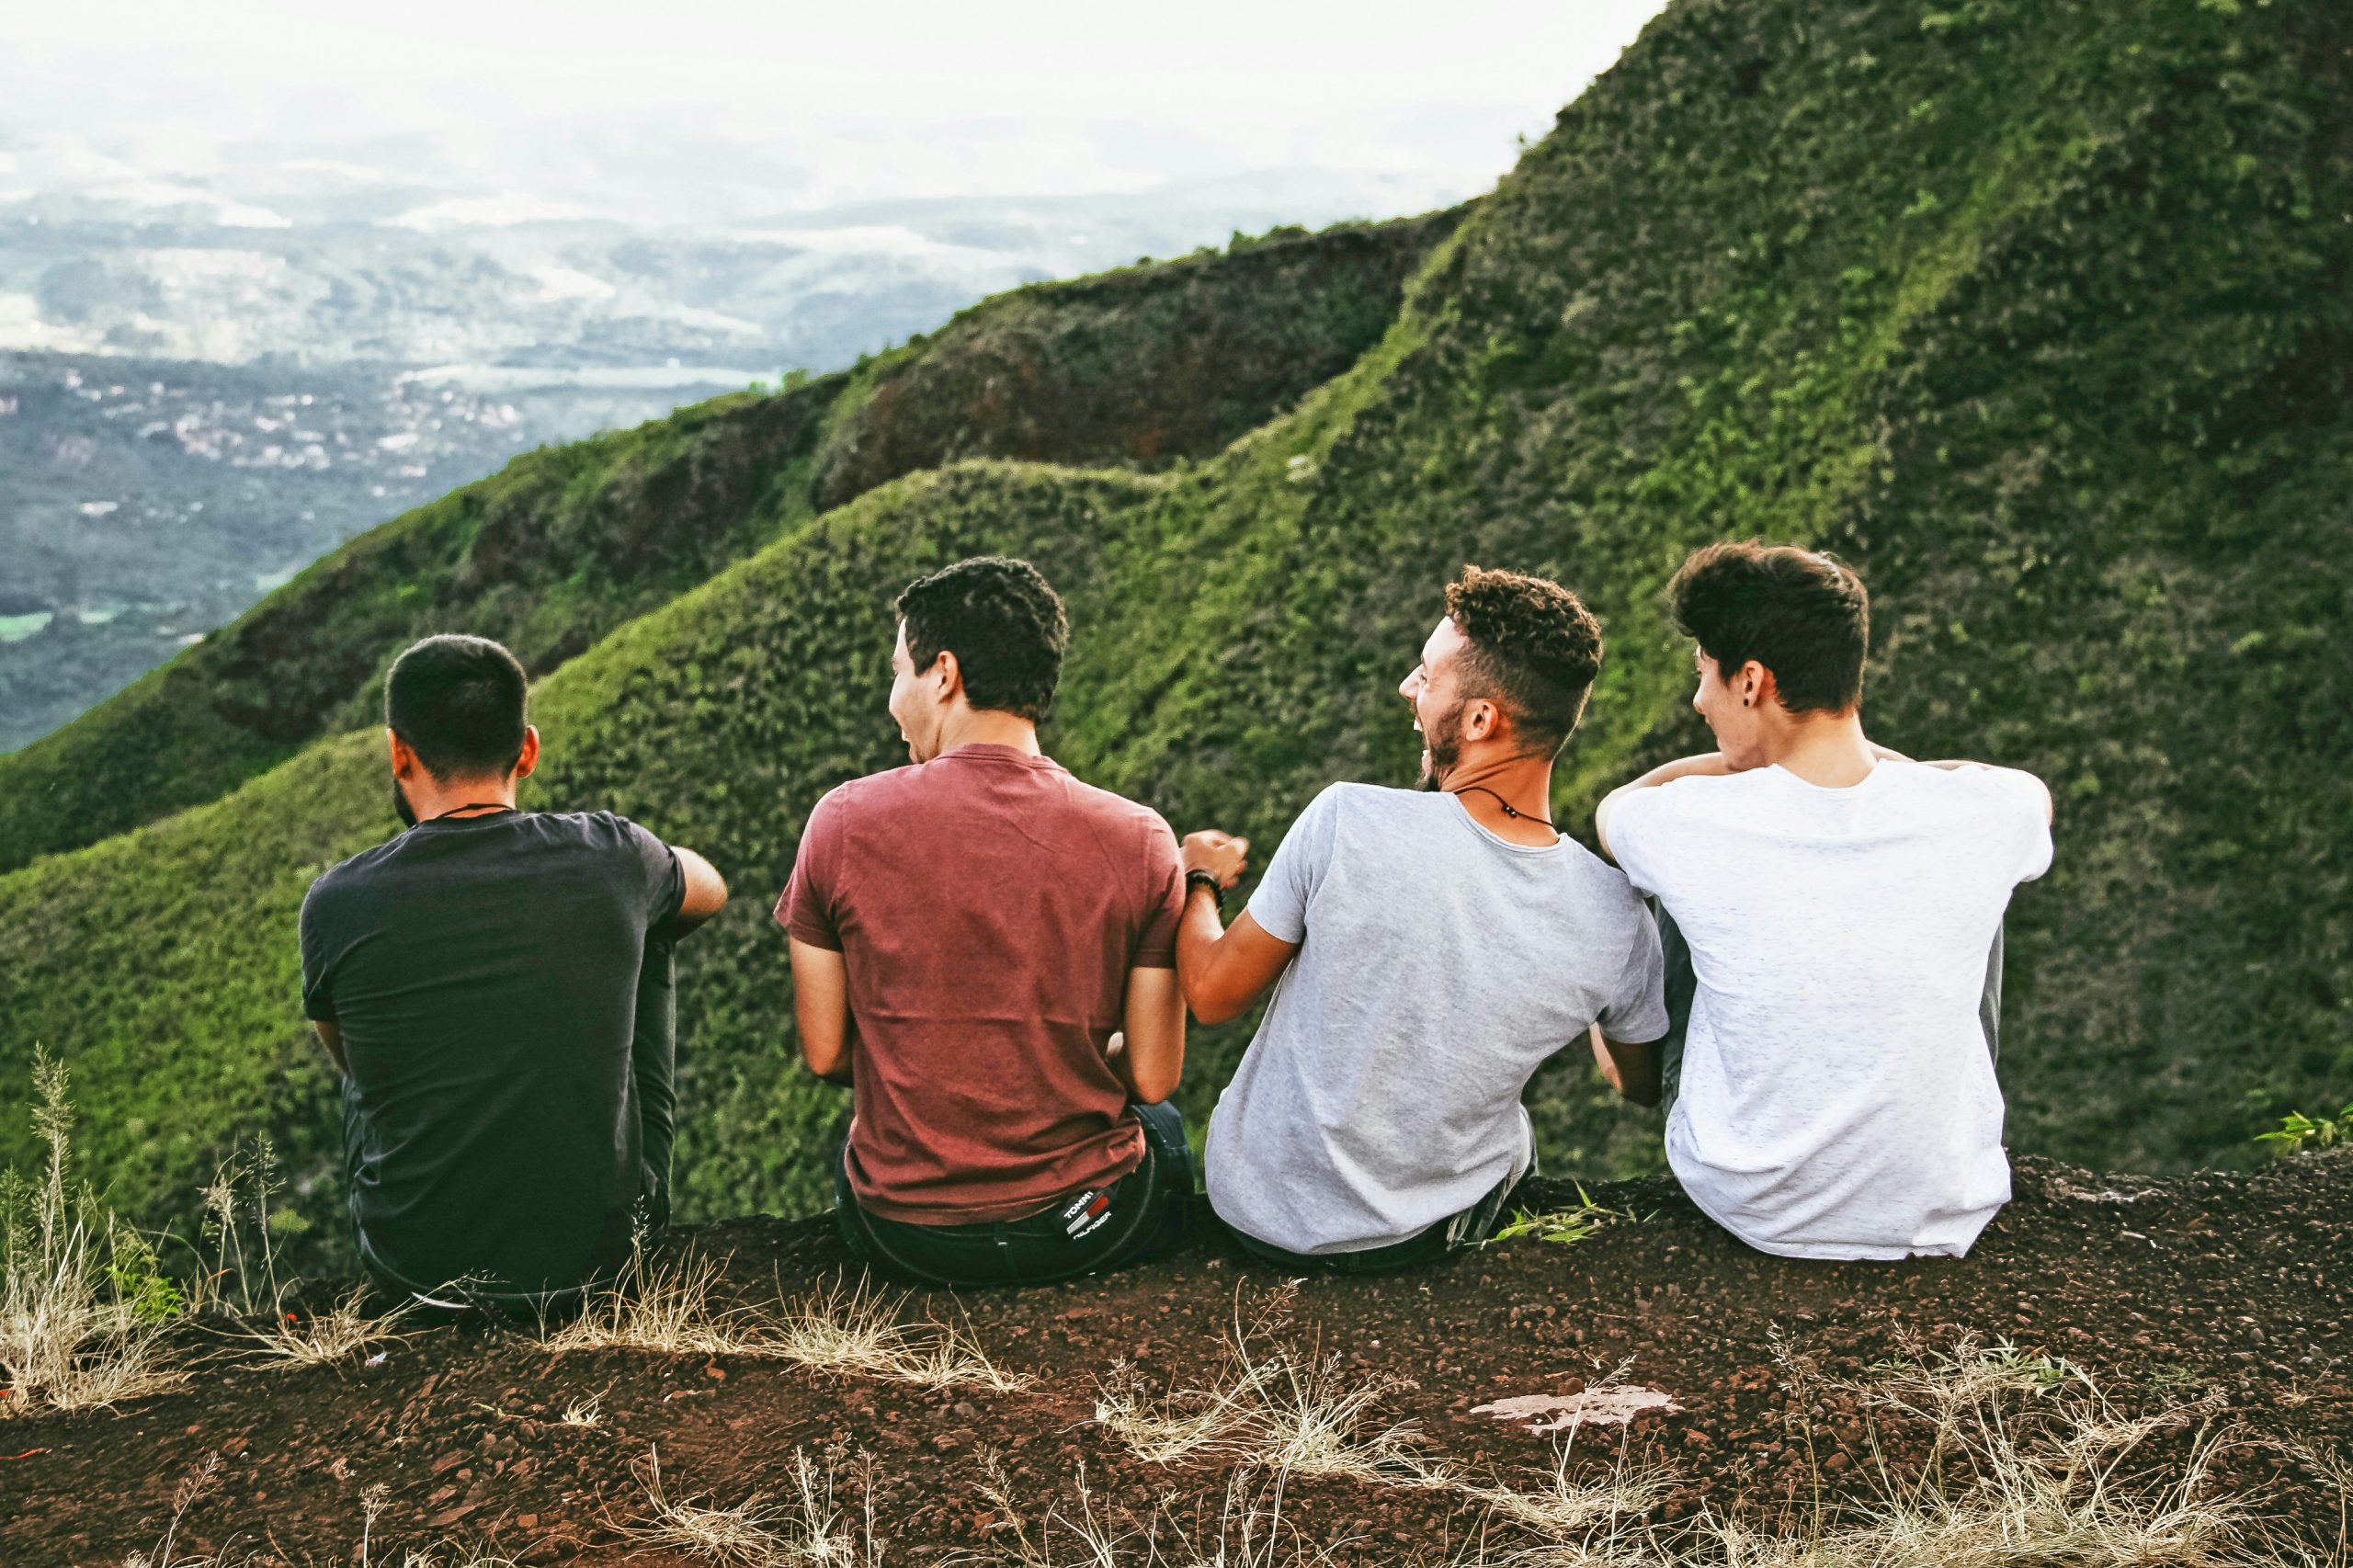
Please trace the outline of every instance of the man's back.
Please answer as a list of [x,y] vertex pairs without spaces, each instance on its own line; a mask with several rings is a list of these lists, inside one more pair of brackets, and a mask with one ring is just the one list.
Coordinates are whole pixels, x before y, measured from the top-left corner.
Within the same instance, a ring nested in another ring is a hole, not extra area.
[[1118,1179],[1142,1160],[1143,1136],[1104,1051],[1120,1024],[1129,970],[1172,966],[1182,886],[1172,834],[1155,812],[1079,781],[1049,759],[1000,744],[975,744],[839,787],[813,811],[778,916],[797,941],[843,953],[857,1044],[849,1174],[859,1206],[885,1219],[943,1225],[1022,1218],[1063,1195]]
[[1519,1096],[1535,1068],[1599,1020],[1617,1037],[1645,1041],[1665,1031],[1656,933],[1624,877],[1570,839],[1537,847],[1507,842],[1475,823],[1458,796],[1341,783],[1320,794],[1285,837],[1249,907],[1259,926],[1299,949],[1212,1119],[1207,1153],[1211,1195],[1220,1217],[1257,1240],[1297,1254],[1341,1254],[1392,1245],[1476,1203],[1529,1156]]
[[2052,844],[2040,793],[2005,771],[1884,760],[1852,788],[1821,789],[1778,767],[1679,780],[1620,798],[1608,824],[1612,848],[1638,889],[1657,894],[1690,947],[1696,987],[1667,1144],[1670,1164],[1695,1201],[1752,1245],[1788,1256],[1857,1258],[1964,1252],[2010,1192],[2001,1138],[2003,1106],[1979,1012],[1988,958],[2013,887],[2048,869]]
[[648,929],[677,912],[685,885],[676,858],[643,828],[609,814],[507,813],[427,822],[323,875],[306,901],[301,923],[306,1013],[338,1027],[345,1061],[352,1207],[364,1246],[382,1267],[428,1289],[471,1275],[521,1291],[567,1286],[624,1250],[641,1175],[640,1125],[631,1062],[637,990]]

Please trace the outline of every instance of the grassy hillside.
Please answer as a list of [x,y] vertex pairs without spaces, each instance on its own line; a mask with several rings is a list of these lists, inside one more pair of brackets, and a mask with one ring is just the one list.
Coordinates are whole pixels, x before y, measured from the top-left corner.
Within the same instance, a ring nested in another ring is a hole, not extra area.
[[[796,1071],[781,941],[766,920],[808,808],[834,781],[896,759],[881,701],[890,594],[918,570],[983,547],[1030,553],[1069,592],[1077,634],[1051,748],[1083,775],[1153,802],[1181,829],[1214,821],[1271,845],[1325,779],[1405,778],[1415,745],[1392,689],[1462,560],[1555,573],[1588,594],[1610,630],[1610,655],[1557,803],[1579,823],[1608,783],[1705,737],[1688,710],[1688,655],[1664,627],[1657,590],[1688,546],[1733,533],[1835,546],[1873,583],[1880,640],[1868,705],[1879,737],[1923,755],[1980,754],[2039,769],[2059,794],[2059,864],[2015,909],[2005,1059],[2012,1144],[2096,1165],[2154,1167],[2241,1158],[2264,1118],[2353,1078],[2353,912],[2341,846],[2353,838],[2353,677],[2338,630],[2352,610],[2353,18],[2325,0],[1972,0],[1954,9],[1679,0],[1427,262],[1393,326],[1347,370],[1213,459],[1142,475],[993,461],[885,483],[604,642],[537,688],[549,754],[535,801],[614,806],[713,855],[735,880],[739,903],[682,950],[686,1202],[697,1213],[810,1205],[842,1101]],[[392,828],[371,739],[319,744],[220,803],[0,879],[0,1080],[17,1093],[35,1040],[76,1060],[93,1155],[127,1201],[167,1210],[234,1130],[278,1126],[329,1214],[325,1088],[296,1019],[292,915],[311,875]],[[1655,1157],[1653,1125],[1608,1106],[1573,1061],[1538,1080],[1539,1127],[1554,1172],[1625,1168]],[[1245,1036],[1233,1028],[1202,1038],[1187,1096],[1203,1108]],[[20,1117],[0,1108],[0,1156],[22,1153]]]
[[389,657],[419,634],[458,628],[505,640],[535,675],[548,673],[618,626],[881,483],[963,456],[1153,466],[1212,453],[1351,363],[1394,319],[1403,280],[1462,217],[1461,210],[1415,219],[1236,240],[1231,249],[998,296],[961,313],[939,331],[859,368],[767,395],[732,394],[626,432],[521,456],[506,470],[353,540],[209,640],[48,738],[0,759],[0,870],[86,844],[221,794],[317,738],[369,722]]

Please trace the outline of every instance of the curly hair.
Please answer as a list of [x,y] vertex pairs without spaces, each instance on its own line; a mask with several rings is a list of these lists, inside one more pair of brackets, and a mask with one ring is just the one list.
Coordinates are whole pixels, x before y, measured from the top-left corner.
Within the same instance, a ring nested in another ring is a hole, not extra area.
[[1598,621],[1573,592],[1553,582],[1528,574],[1470,565],[1446,591],[1446,612],[1471,645],[1461,661],[1465,694],[1491,698],[1504,709],[1515,731],[1529,750],[1556,755],[1577,725],[1600,663],[1604,644]]
[[1749,540],[1712,544],[1695,552],[1680,567],[1667,587],[1670,608],[1677,626],[1728,676],[1752,658],[1772,672],[1780,704],[1790,712],[1851,710],[1861,699],[1869,641],[1869,596],[1856,573],[1824,553]]
[[987,555],[965,560],[917,580],[898,596],[895,608],[904,619],[909,653],[917,672],[930,669],[942,652],[954,653],[968,700],[976,709],[1004,711],[1038,723],[1050,712],[1070,633],[1063,601],[1034,566],[1023,560]]

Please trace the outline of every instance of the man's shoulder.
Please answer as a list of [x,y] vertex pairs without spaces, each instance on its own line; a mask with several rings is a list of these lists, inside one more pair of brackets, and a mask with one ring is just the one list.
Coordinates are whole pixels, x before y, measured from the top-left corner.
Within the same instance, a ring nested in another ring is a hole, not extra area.
[[400,835],[357,853],[327,869],[313,880],[306,894],[303,908],[306,916],[313,916],[348,898],[363,894],[366,888],[382,875],[385,868],[396,856],[404,835]]
[[812,808],[811,822],[815,823],[821,815],[840,824],[869,812],[892,811],[903,805],[911,794],[921,792],[926,782],[922,767],[904,764],[897,767],[843,780],[823,793]]
[[1162,814],[1154,809],[1109,790],[1066,774],[1069,782],[1070,797],[1075,809],[1105,821],[1119,823],[1150,833],[1166,833],[1171,831]]

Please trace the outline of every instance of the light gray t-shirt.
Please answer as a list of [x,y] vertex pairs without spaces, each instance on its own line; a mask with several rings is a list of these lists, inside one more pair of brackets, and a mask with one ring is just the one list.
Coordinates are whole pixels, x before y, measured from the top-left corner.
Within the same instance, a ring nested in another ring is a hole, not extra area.
[[1243,1233],[1286,1250],[1308,1255],[1363,1251],[1404,1241],[1472,1206],[1532,1159],[1521,1093],[1538,1066],[1599,1021],[1612,1039],[1652,1041],[1667,1029],[1657,927],[1624,877],[1570,839],[1537,848],[1510,844],[1478,825],[1455,796],[1340,783],[1318,795],[1283,839],[1248,907],[1259,926],[1301,949],[1279,979],[1262,1024],[1211,1116],[1206,1152],[1209,1195],[1219,1216]]
[[1988,952],[2014,886],[2048,869],[2053,850],[2040,789],[2027,775],[1983,767],[1947,769],[1888,760],[1849,789],[1814,787],[1776,765],[1725,777],[1691,777],[1621,797],[1608,819],[1609,845],[1637,889],[1657,895],[1689,946],[1697,984],[1686,1036],[1679,1092],[1665,1134],[1669,1164],[1693,1201],[1738,1237],[1767,1252],[1798,1257],[1859,1259],[1964,1254],[2011,1191],[2001,1136],[2005,1110],[1979,1010]]

